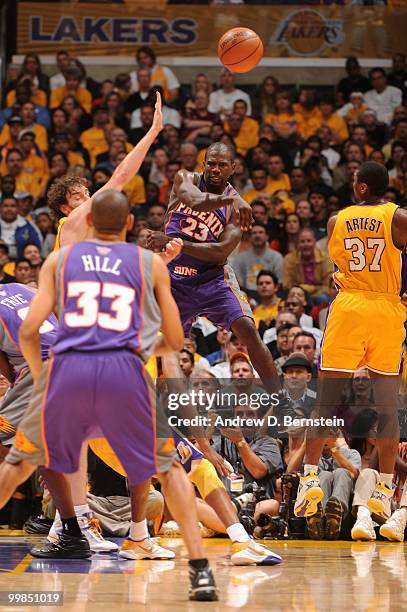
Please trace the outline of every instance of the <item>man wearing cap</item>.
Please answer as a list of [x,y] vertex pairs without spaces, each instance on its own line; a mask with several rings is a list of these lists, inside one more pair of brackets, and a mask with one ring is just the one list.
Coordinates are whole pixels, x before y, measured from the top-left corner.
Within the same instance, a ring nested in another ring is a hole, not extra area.
[[82,133],[80,137],[80,141],[82,145],[88,152],[90,156],[92,165],[94,165],[96,161],[96,156],[95,151],[104,147],[109,147],[105,135],[105,128],[109,121],[108,107],[103,104],[99,104],[94,109],[92,113],[93,121],[93,126]]
[[0,136],[0,147],[2,147],[1,153],[2,159],[4,159],[8,149],[15,148],[17,147],[19,142],[18,137],[20,132],[23,128],[23,123],[21,117],[18,115],[12,115],[8,120],[1,131]]
[[225,360],[220,362],[213,366],[210,370],[217,378],[224,379],[230,378],[231,374],[230,365],[232,357],[235,353],[247,353],[247,348],[238,338],[234,333],[231,333],[225,345]]
[[312,364],[302,352],[297,351],[292,353],[285,361],[282,367],[284,382],[284,386],[292,403],[291,407],[295,410],[296,416],[303,417],[309,417],[313,409],[316,397],[316,393],[308,387],[312,377]]

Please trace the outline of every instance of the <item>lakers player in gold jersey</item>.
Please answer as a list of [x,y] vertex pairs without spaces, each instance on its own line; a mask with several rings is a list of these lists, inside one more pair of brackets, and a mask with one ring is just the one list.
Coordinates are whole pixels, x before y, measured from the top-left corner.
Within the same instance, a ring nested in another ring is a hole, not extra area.
[[[382,199],[388,185],[388,173],[384,166],[375,162],[366,162],[355,172],[353,187],[357,203],[342,210],[328,221],[328,243],[330,256],[335,265],[334,279],[339,291],[330,308],[321,349],[321,353],[316,417],[333,417],[350,375],[361,367],[368,368],[374,381],[374,394],[378,417],[377,445],[380,473],[376,488],[359,518],[370,517],[371,512],[385,520],[389,516],[392,493],[392,478],[399,439],[399,429],[397,405],[402,346],[405,336],[404,324],[406,312],[400,301],[401,283],[401,253],[407,242],[407,212],[392,203]],[[306,462],[297,497],[295,511],[296,516],[322,518],[319,505],[323,495],[317,474],[318,464],[324,442],[330,437],[328,428],[319,427],[307,431]],[[342,517],[341,505],[336,500],[325,512],[336,515],[335,525],[339,535]],[[356,525],[352,535],[356,539],[364,539]]]

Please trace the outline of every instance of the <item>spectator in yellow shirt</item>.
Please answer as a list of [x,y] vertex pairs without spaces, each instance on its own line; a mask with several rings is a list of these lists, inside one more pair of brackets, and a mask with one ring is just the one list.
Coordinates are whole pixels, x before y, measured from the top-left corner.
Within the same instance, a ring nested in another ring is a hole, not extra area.
[[19,139],[19,147],[24,157],[23,164],[23,170],[33,176],[39,182],[39,194],[42,195],[48,180],[48,165],[46,157],[35,143],[35,136],[34,132],[28,129],[20,132]]
[[93,127],[86,130],[81,134],[80,141],[83,147],[87,149],[90,157],[90,161],[92,166],[96,164],[96,155],[103,149],[108,149],[108,143],[106,139],[105,130],[106,127],[109,122],[109,115],[107,105],[101,104],[96,106],[92,114],[93,116]]
[[315,133],[315,125],[320,125],[322,115],[320,110],[316,103],[316,93],[315,89],[309,89],[301,88],[298,99],[298,103],[294,104],[293,107],[294,111],[300,115],[302,119],[299,131],[302,137],[306,139],[310,136]]
[[238,153],[245,156],[248,150],[248,143],[246,139],[244,134],[242,134],[241,129],[243,122],[242,117],[235,112],[231,112],[225,121],[225,132],[233,139]]
[[24,158],[23,155],[19,149],[10,149],[7,154],[6,159],[6,165],[5,174],[12,176],[15,180],[16,185],[15,186],[16,192],[29,192],[34,198],[38,198],[41,193],[41,186],[37,178],[24,170],[23,165]]
[[256,166],[251,170],[250,177],[254,188],[250,190],[243,194],[243,198],[250,204],[256,200],[261,195],[265,193],[272,194],[271,188],[267,184],[267,180],[268,176],[265,168],[261,166]]
[[17,124],[16,115],[12,116],[3,129],[0,135],[0,146],[6,145],[12,141],[16,141],[16,137],[21,129],[29,129],[34,132],[37,146],[45,153],[48,149],[48,142],[47,131],[45,127],[34,120],[36,119],[35,112],[35,106],[30,100],[21,105],[20,116],[21,120],[20,129],[14,128],[12,133],[10,130],[10,121],[12,120],[13,124]]
[[320,102],[320,108],[322,116],[320,124],[318,128],[322,125],[328,126],[332,130],[333,142],[335,144],[340,144],[349,138],[349,132],[345,120],[334,111],[334,103],[329,99],[325,99]]
[[8,120],[1,131],[0,136],[0,147],[2,147],[1,154],[4,159],[6,154],[7,149],[16,148],[18,147],[18,136],[23,128],[23,123],[21,117],[17,115],[12,115]]
[[51,109],[59,107],[65,98],[70,95],[74,97],[87,113],[91,113],[92,99],[91,93],[86,89],[80,86],[81,78],[81,71],[75,66],[68,66],[65,72],[65,85],[52,90],[51,94],[50,105]]
[[76,166],[85,167],[86,165],[83,155],[79,152],[72,150],[72,140],[68,134],[64,133],[57,133],[54,137],[54,151],[66,155],[69,163],[69,171],[73,170]]
[[278,307],[280,300],[277,296],[279,285],[277,277],[272,271],[262,270],[257,275],[256,283],[257,293],[260,299],[260,304],[252,310],[256,326],[262,335],[266,329],[270,327],[272,323],[276,318],[278,314]]
[[236,144],[237,150],[242,156],[246,155],[247,151],[257,145],[259,140],[259,123],[254,119],[247,116],[248,106],[246,101],[242,99],[237,99],[233,105],[233,114],[235,113],[240,116],[241,122],[237,134],[234,135],[231,131],[230,124],[231,116],[224,123],[224,129],[226,133],[231,133]]
[[301,132],[302,116],[297,112],[295,112],[292,106],[290,94],[286,91],[279,91],[276,96],[276,113],[267,115],[264,121],[271,123],[277,135],[284,140],[296,135]]
[[291,191],[291,185],[290,180],[288,174],[283,172],[284,166],[283,161],[280,155],[271,155],[269,159],[268,168],[269,177],[268,178],[267,185],[269,189],[269,193],[273,193],[279,190],[283,190],[289,192]]
[[[31,90],[30,101],[37,105],[47,107],[47,95],[44,90],[39,89],[29,77],[23,77],[18,84],[22,82],[27,82]],[[6,97],[6,107],[13,107],[16,103],[16,89],[11,89],[13,90],[9,91]]]

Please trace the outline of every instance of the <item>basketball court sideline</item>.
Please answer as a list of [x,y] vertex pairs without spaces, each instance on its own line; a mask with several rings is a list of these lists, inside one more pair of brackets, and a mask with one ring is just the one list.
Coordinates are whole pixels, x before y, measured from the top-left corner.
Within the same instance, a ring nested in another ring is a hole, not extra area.
[[[407,609],[407,590],[404,585],[407,575],[407,545],[384,542],[354,542],[272,541],[273,550],[283,556],[283,564],[272,567],[233,567],[228,560],[230,548],[228,539],[204,539],[205,551],[215,571],[220,594],[220,602],[204,604],[215,612],[244,608],[251,611],[270,609],[279,612],[294,610],[303,612],[347,610],[391,612]],[[36,536],[29,536],[18,531],[2,531],[0,535],[0,591],[63,591],[63,610],[75,612],[101,610],[109,606],[116,611],[149,609],[155,612],[203,610],[202,603],[188,601],[188,565],[185,547],[179,538],[161,538],[163,544],[176,552],[176,561],[134,561],[118,560],[116,555],[95,555],[89,560],[45,560],[33,558],[28,551],[30,547],[43,539]],[[49,610],[49,607],[19,606],[19,610]],[[2,598],[0,607],[1,611],[15,610],[16,606],[7,606]]]

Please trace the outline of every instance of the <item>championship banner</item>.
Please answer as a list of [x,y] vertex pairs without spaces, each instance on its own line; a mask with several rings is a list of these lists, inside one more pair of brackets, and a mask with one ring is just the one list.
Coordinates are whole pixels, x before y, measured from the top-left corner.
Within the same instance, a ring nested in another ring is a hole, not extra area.
[[391,6],[327,6],[310,8],[302,6],[193,6],[183,5],[165,6],[160,0],[147,8],[145,3],[128,0],[125,4],[63,3],[20,2],[18,6],[18,23],[17,52],[23,54],[30,52],[41,54],[52,54],[62,47],[81,55],[134,55],[139,45],[149,45],[161,56],[216,56],[217,40],[225,31],[235,26],[246,26],[256,31],[263,40],[266,57],[343,57],[354,55],[363,58],[376,57],[388,57],[398,52],[407,54],[407,39],[406,35],[407,7],[395,3]]

